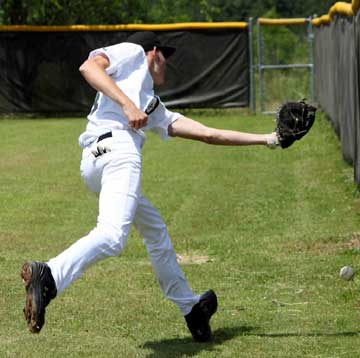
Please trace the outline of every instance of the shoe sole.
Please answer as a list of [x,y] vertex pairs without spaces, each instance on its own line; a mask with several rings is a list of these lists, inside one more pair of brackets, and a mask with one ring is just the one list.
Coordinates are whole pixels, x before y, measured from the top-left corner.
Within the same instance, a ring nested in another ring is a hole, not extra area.
[[44,310],[39,312],[39,308],[43,305],[41,294],[36,295],[36,291],[34,288],[34,284],[36,284],[37,277],[36,270],[33,270],[33,263],[28,262],[23,265],[22,269],[21,274],[26,291],[26,301],[25,306],[23,310],[24,315],[28,325],[29,330],[33,333],[39,333],[44,323],[45,308]]

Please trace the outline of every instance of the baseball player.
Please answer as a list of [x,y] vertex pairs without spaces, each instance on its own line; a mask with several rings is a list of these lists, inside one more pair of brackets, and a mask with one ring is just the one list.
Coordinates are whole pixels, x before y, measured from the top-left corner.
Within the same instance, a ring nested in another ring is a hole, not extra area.
[[29,261],[23,265],[21,273],[26,290],[26,301],[24,312],[30,332],[39,333],[45,322],[45,310],[48,304],[85,271],[87,267],[104,258],[120,255],[125,245],[132,222],[143,240],[159,283],[165,296],[179,308],[194,339],[201,342],[211,339],[210,319],[217,309],[217,297],[214,291],[210,290],[200,295],[193,293],[180,268],[166,227],[160,215],[144,196],[141,191],[141,150],[145,140],[145,132],[149,130],[156,132],[164,139],[171,137],[178,137],[196,140],[211,144],[226,145],[260,145],[275,147],[280,145],[276,133],[264,134],[255,134],[211,128],[175,112],[169,111],[158,97],[154,96],[153,86],[164,84],[165,78],[166,60],[175,52],[175,48],[164,46],[153,32],[136,32],[128,38],[126,42],[92,51],[87,59],[79,69],[85,80],[98,92],[88,118],[88,122],[85,132],[79,136],[79,144],[83,149],[81,164],[81,175],[86,185],[93,191],[99,194],[99,213],[96,227],[85,236],[57,256],[47,262]]

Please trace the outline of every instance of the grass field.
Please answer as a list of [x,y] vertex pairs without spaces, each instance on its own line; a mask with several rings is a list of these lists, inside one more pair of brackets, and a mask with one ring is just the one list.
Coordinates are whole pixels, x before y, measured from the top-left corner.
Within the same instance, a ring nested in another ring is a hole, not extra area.
[[[45,327],[39,335],[33,335],[27,331],[22,312],[25,296],[19,273],[22,263],[28,259],[46,260],[57,254],[90,230],[96,222],[97,198],[83,187],[79,174],[80,149],[77,145],[77,138],[86,124],[83,119],[1,119],[0,234],[0,357],[145,357],[149,358],[212,357],[274,358],[291,357],[360,357],[360,319],[359,281],[346,282],[339,279],[338,273],[343,264],[360,268],[360,200],[353,178],[353,169],[342,161],[340,146],[329,124],[321,115],[317,120],[309,135],[290,149],[273,151],[262,147],[218,147],[176,139],[167,143],[150,134],[144,149],[143,191],[159,210],[167,223],[182,267],[193,289],[199,294],[211,287],[218,293],[219,309],[212,321],[214,336],[212,343],[198,344],[193,342],[176,307],[164,299],[148,262],[141,239],[132,231],[122,257],[107,259],[92,267],[48,307]],[[274,124],[270,117],[238,115],[234,112],[193,113],[193,117],[209,125],[255,132],[267,132],[273,129]]]

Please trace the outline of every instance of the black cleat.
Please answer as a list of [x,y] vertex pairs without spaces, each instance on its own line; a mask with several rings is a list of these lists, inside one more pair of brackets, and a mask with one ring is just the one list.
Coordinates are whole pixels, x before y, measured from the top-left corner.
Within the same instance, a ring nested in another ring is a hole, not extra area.
[[216,312],[218,304],[217,301],[217,296],[213,290],[210,290],[201,295],[200,300],[197,304],[194,305],[190,313],[185,316],[186,323],[195,341],[201,342],[205,342],[211,340],[211,328],[209,324],[212,315]]
[[57,292],[56,285],[49,267],[46,263],[37,262],[31,261],[33,262],[26,262],[22,268],[21,274],[26,290],[26,302],[23,311],[29,328],[32,333],[39,333],[45,322],[45,309],[51,300],[56,297]]

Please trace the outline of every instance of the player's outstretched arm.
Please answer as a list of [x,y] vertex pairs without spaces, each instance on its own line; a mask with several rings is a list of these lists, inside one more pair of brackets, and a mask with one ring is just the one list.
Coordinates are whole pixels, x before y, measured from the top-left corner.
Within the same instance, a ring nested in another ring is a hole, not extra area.
[[275,133],[265,134],[256,134],[237,131],[219,129],[208,127],[192,119],[182,116],[169,126],[169,135],[173,137],[178,137],[195,140],[210,144],[219,145],[231,145],[235,146],[240,145],[256,145],[277,146],[277,138]]

